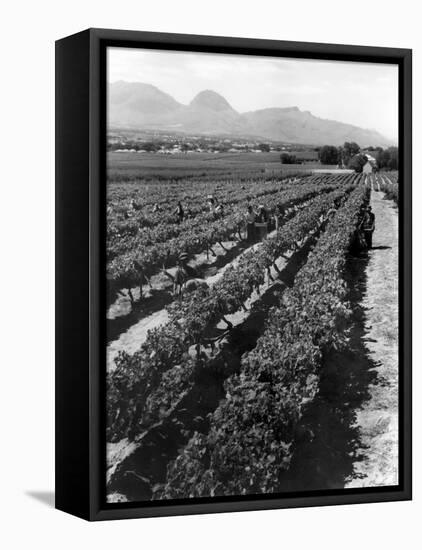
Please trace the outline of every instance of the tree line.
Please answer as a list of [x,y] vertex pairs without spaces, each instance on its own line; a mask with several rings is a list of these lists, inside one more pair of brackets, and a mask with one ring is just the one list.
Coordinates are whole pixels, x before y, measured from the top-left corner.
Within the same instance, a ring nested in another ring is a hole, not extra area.
[[397,170],[399,165],[398,160],[398,147],[389,147],[385,149],[381,147],[369,147],[363,152],[359,145],[355,142],[345,142],[343,146],[338,147],[330,145],[325,145],[318,150],[318,157],[321,164],[338,165],[355,170],[357,172],[362,172],[363,167],[369,159],[365,152],[370,154],[376,160],[376,169]]

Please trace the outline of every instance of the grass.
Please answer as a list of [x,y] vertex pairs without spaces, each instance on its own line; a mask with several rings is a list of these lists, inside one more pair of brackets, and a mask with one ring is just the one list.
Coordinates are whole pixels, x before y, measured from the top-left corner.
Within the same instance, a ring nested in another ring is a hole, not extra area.
[[163,155],[151,153],[108,152],[108,183],[142,180],[150,182],[157,181],[175,181],[183,179],[192,179],[209,180],[213,178],[224,179],[249,179],[264,175],[280,176],[295,172],[305,172],[316,167],[321,168],[320,163],[310,163],[291,165],[281,165],[279,152],[264,153],[232,153],[216,154],[202,153]]

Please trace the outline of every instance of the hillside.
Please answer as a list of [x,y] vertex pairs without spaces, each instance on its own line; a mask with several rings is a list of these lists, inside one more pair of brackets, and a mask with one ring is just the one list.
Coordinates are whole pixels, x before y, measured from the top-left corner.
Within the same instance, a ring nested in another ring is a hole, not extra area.
[[184,105],[175,100],[172,96],[149,84],[118,81],[109,86],[109,124],[115,127],[130,127],[140,129],[155,129],[212,135],[226,134],[232,136],[251,136],[278,141],[321,145],[326,143],[339,145],[347,141],[355,141],[363,146],[389,146],[392,142],[374,130],[365,129],[341,122],[318,118],[308,111],[302,111],[297,107],[263,109],[244,113],[237,112],[224,97],[212,90],[205,90],[196,95],[189,105]]

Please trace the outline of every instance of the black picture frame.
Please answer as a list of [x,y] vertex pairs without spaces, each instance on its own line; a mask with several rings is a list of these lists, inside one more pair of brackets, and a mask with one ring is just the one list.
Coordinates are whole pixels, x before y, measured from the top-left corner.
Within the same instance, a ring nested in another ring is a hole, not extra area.
[[[412,498],[411,330],[411,225],[412,135],[412,51],[405,49],[173,34],[97,29],[89,29],[56,42],[56,508],[88,520],[100,520],[344,504],[406,500]],[[273,495],[133,503],[105,504],[105,431],[104,426],[105,366],[105,230],[106,135],[105,100],[105,54],[107,46],[117,46],[300,58],[397,64],[399,68],[399,150],[401,186],[399,226],[400,298],[399,449],[399,486],[310,492],[283,496]]]

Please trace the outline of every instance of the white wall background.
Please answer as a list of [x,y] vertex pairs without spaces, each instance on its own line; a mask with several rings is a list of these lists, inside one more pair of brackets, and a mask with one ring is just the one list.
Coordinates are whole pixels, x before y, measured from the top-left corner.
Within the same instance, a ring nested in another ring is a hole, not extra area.
[[[1,250],[1,278],[0,323],[1,347],[0,420],[1,424],[0,543],[3,548],[99,548],[202,548],[298,548],[329,549],[416,548],[421,538],[419,527],[422,509],[420,494],[421,439],[420,434],[421,406],[418,397],[421,380],[419,365],[421,355],[416,341],[414,361],[415,413],[415,502],[380,504],[113,522],[90,524],[54,510],[29,493],[36,493],[48,499],[54,485],[53,437],[54,297],[54,40],[89,27],[96,27],[385,46],[414,48],[414,202],[421,205],[419,152],[421,148],[421,105],[422,89],[420,63],[422,48],[418,3],[411,0],[372,2],[365,1],[311,0],[284,3],[278,0],[214,0],[206,2],[195,0],[119,0],[26,1],[2,3],[0,52]],[[415,215],[415,279],[417,284],[421,260],[417,245],[421,239],[421,220]],[[421,305],[420,285],[415,286],[415,341],[420,333],[421,326],[418,311]]]

